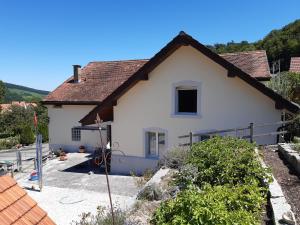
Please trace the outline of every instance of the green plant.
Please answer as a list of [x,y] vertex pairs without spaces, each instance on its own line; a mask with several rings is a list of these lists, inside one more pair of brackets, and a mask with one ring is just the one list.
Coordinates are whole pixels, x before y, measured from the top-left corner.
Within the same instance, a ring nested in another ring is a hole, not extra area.
[[180,147],[176,148],[166,152],[166,153],[160,161],[160,165],[175,169],[179,169],[184,165],[188,155],[188,149],[186,148],[178,148]]
[[[215,137],[207,141],[198,143],[193,145],[187,161],[194,169],[194,175],[191,174],[191,170],[186,171],[182,169],[177,176],[177,181],[180,182],[187,180],[200,187],[201,187],[206,183],[213,185],[218,185],[229,184],[234,185],[247,183],[253,179],[258,181],[269,180],[271,179],[267,169],[263,168],[257,158],[254,151],[254,145],[244,140],[228,137]],[[187,177],[193,176],[192,180]]]
[[147,182],[152,178],[154,173],[152,169],[146,169],[143,174],[143,177],[146,182]]
[[144,186],[152,177],[154,173],[155,172],[151,169],[146,169],[142,175],[138,177],[132,170],[130,173],[130,174],[132,177],[136,177],[135,182],[136,186],[140,188]]
[[[104,207],[99,206],[98,208],[97,206],[97,213],[94,215],[89,212],[88,213],[84,213],[80,215],[80,219],[78,222],[74,221],[71,223],[74,225],[109,225],[113,224],[112,221],[112,216],[110,211],[111,210]],[[128,225],[132,225],[136,224],[135,222],[127,219],[127,213],[119,208],[119,206],[115,205],[114,208],[114,219],[115,225],[122,225],[126,224]]]
[[158,185],[154,184],[151,184],[147,186],[140,191],[137,197],[138,200],[146,200],[150,201],[157,200],[161,200],[162,198],[162,191],[160,187]]
[[294,143],[294,149],[299,152],[300,152],[300,143],[296,143],[295,145]]
[[300,137],[296,137],[296,135],[293,139],[293,143],[300,143]]
[[39,124],[38,127],[38,132],[42,135],[42,139],[43,143],[46,142],[48,142],[49,137],[48,136],[48,128],[47,124]]
[[22,129],[20,135],[20,143],[23,144],[28,145],[34,143],[35,139],[33,131],[31,127],[27,125],[25,125]]
[[0,139],[0,150],[3,149],[10,149],[20,143],[20,137],[18,136],[14,136],[16,137],[12,137],[4,138]]
[[195,186],[190,187],[181,193],[174,199],[162,203],[160,207],[156,211],[151,222],[157,225],[180,225],[185,224],[202,225],[224,225],[230,224],[249,225],[260,224],[261,207],[265,202],[265,190],[259,187],[256,183],[248,185],[239,185],[232,187],[227,185],[221,186],[215,186],[205,185],[200,192]]

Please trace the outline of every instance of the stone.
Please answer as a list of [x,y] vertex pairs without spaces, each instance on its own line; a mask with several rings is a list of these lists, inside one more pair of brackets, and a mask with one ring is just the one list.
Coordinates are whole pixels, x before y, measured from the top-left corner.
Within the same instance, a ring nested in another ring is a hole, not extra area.
[[290,225],[294,225],[296,224],[295,220],[296,222],[294,214],[292,211],[287,211],[289,212],[285,212],[282,217],[282,222],[286,223]]

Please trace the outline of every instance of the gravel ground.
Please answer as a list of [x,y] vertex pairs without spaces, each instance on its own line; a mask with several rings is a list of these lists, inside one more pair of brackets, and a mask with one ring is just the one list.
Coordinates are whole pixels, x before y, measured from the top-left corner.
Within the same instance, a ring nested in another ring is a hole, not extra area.
[[263,153],[264,162],[272,169],[272,172],[274,176],[282,188],[285,196],[288,202],[291,206],[296,218],[297,222],[297,224],[300,224],[300,180],[299,178],[293,170],[287,163],[280,154],[276,151],[278,147],[266,147]]

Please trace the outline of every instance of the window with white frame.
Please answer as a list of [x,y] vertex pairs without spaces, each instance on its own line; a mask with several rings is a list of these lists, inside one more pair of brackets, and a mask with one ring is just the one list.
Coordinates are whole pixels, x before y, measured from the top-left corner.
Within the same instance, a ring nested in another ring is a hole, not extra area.
[[166,132],[164,132],[160,130],[146,130],[145,133],[145,144],[146,156],[149,157],[158,157],[161,152],[165,151],[166,145]]
[[72,130],[72,141],[81,141],[81,130],[77,128],[72,128],[71,132]]
[[201,107],[200,106],[201,88],[201,84],[200,82],[192,81],[183,81],[173,84],[173,107],[173,113],[171,113],[175,116],[200,116],[200,111]]

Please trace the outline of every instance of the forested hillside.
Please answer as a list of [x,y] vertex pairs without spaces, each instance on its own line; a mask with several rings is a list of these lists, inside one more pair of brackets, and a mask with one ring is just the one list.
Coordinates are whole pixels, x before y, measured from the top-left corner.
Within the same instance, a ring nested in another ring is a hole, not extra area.
[[4,99],[4,102],[9,103],[12,101],[25,101],[30,102],[34,101],[35,102],[39,101],[50,92],[47,91],[39,90],[23,86],[19,85],[12,84],[8,83],[4,83],[5,87],[6,87],[6,91]]
[[261,40],[259,40],[253,43],[250,43],[246,41],[243,41],[239,43],[233,42],[229,42],[226,44],[217,44],[208,46],[209,48],[218,53],[238,52],[242,51],[259,50],[266,50],[268,56],[269,62],[274,62],[272,61],[281,59],[281,70],[289,70],[290,56],[300,56],[300,19],[299,19],[287,25],[282,28],[277,30],[273,30],[266,36]]

